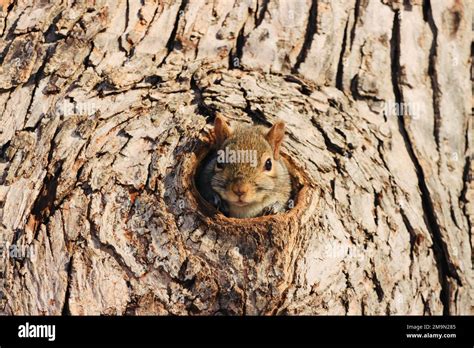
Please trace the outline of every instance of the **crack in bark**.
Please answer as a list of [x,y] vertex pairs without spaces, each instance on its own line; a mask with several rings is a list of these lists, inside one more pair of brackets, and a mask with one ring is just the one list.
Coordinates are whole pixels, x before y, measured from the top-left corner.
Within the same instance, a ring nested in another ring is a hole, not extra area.
[[251,102],[248,98],[248,93],[245,88],[241,86],[240,89],[246,102],[246,107],[245,105],[244,111],[247,115],[251,117],[252,121],[256,124],[264,124],[271,127],[271,123],[268,122],[264,116],[262,111],[257,109],[258,110],[252,110],[251,103]]
[[414,250],[417,240],[418,237],[411,224],[403,208],[400,208],[400,212],[402,217],[402,220],[410,236],[410,280],[412,277],[412,273],[414,258]]
[[[19,21],[24,13],[27,12],[25,11],[31,7],[29,4],[28,6],[26,6],[18,16],[10,28],[5,37],[6,40],[11,40],[12,42],[15,37],[14,32],[15,31]],[[5,26],[4,31],[5,31],[7,23],[5,21]],[[26,32],[25,34],[27,34]]]
[[[63,162],[57,162],[57,167],[53,174],[47,173],[43,181],[42,187],[32,206],[31,214],[35,216],[36,221],[41,222],[46,226],[49,224],[50,216],[55,213],[56,208],[54,204],[55,199],[56,199],[59,176],[61,175]],[[34,239],[37,239],[40,228],[40,223],[35,224],[36,228],[35,235]]]
[[[187,269],[189,262],[189,256],[186,256],[185,260],[182,263],[178,272],[178,276],[176,277],[171,277],[175,282],[191,292],[196,280],[196,275],[194,275],[189,279],[184,279],[186,278],[186,274],[185,273]],[[190,308],[187,308],[188,311],[190,311]],[[193,300],[198,296],[196,295]]]
[[[143,35],[134,45],[131,50],[132,50],[132,56],[135,49],[135,47],[139,45],[148,35],[149,31],[152,26],[154,22],[159,9],[159,7],[158,5],[155,9],[154,13],[151,20],[149,22],[144,34]],[[155,58],[153,58],[153,61],[155,61]]]
[[381,206],[380,201],[381,192],[377,192],[374,187],[373,191],[374,197],[373,205],[374,203],[374,221],[376,226],[378,226],[379,221],[378,210],[377,208]]
[[377,295],[378,301],[381,302],[382,302],[385,296],[384,290],[383,289],[378,279],[374,268],[375,268],[373,261],[371,261],[373,269],[372,272],[372,278],[371,276],[374,285],[374,289]]
[[[40,67],[33,77],[32,77],[35,85],[31,94],[31,98],[25,115],[24,123],[22,128],[26,128],[25,127],[28,121],[28,116],[30,113],[31,108],[35,98],[36,92],[40,82],[44,76],[43,77],[44,70],[49,60],[55,52],[57,45],[54,46],[47,49],[42,65]],[[37,121],[40,122],[41,118]]]
[[[441,123],[440,102],[440,91],[437,73],[437,53],[438,29],[435,23],[432,11],[431,0],[423,0],[423,18],[428,24],[432,33],[433,37],[429,55],[428,74],[430,76],[430,80],[432,92],[432,102],[434,118],[434,136],[437,148],[437,152],[440,153],[440,135],[439,135]],[[440,161],[438,161],[438,172],[440,168]]]
[[176,18],[174,24],[173,29],[167,42],[166,47],[168,51],[164,58],[162,60],[158,65],[159,68],[166,60],[170,53],[174,50],[176,37],[179,26],[181,16],[184,12],[189,0],[182,0],[177,12]]
[[63,306],[61,310],[61,315],[65,316],[66,315],[70,315],[72,314],[69,307],[70,291],[72,279],[72,272],[73,256],[71,256],[67,267],[67,279],[66,290],[65,292]]
[[[289,278],[290,280],[286,282],[287,284],[286,288],[281,292],[280,298],[273,310],[269,314],[273,315],[283,314],[286,310],[283,306],[287,301],[289,297],[289,293],[291,288],[296,282],[298,268],[296,264],[298,260],[302,258],[301,254],[303,253],[303,249],[301,246],[304,241],[305,240],[301,234],[297,234],[295,244],[291,251],[290,255],[291,259],[288,269],[292,269],[292,272]],[[295,250],[297,250],[297,254],[295,256]]]
[[314,36],[318,30],[317,26],[318,6],[318,0],[312,0],[305,33],[305,37],[303,45],[301,50],[297,57],[296,63],[292,69],[292,73],[297,73],[301,65],[306,59],[308,53],[311,48]]
[[15,2],[12,2],[7,8],[7,13],[4,19],[4,27],[1,34],[0,33],[0,37],[3,37],[5,33],[7,26],[8,18],[15,4]]
[[353,25],[351,29],[350,38],[350,49],[352,49],[355,37],[355,33],[357,25],[359,18],[360,13],[360,9],[361,3],[360,5],[360,0],[356,0],[354,10],[354,21]]
[[321,134],[323,136],[326,147],[330,152],[341,155],[342,156],[346,156],[346,154],[348,154],[345,149],[342,148],[336,144],[332,142],[329,136],[324,130],[321,125],[316,122],[313,121],[313,123],[318,130]]
[[345,27],[343,37],[342,45],[339,57],[338,65],[336,75],[336,88],[337,88],[342,91],[343,89],[344,64],[344,56],[346,49],[347,35],[347,31],[349,22],[349,18],[348,17]]
[[43,35],[45,40],[45,43],[51,43],[56,42],[65,38],[67,37],[63,34],[59,34],[56,32],[57,28],[56,24],[57,24],[62,17],[63,13],[64,12],[60,12],[53,20],[50,25],[46,30]]
[[[239,31],[239,33],[236,41],[235,50],[235,55],[234,53],[234,49],[232,49],[229,55],[229,69],[241,68],[241,63],[243,52],[243,47],[245,44],[245,38],[244,34],[245,22],[244,23]],[[237,62],[234,61],[237,60]]]
[[[435,260],[438,266],[439,276],[441,287],[440,299],[443,305],[443,313],[447,316],[450,312],[450,304],[449,297],[450,295],[448,277],[452,277],[460,282],[459,276],[457,275],[456,271],[448,261],[448,257],[446,247],[437,219],[430,193],[426,183],[424,173],[412,146],[410,138],[405,126],[404,117],[407,115],[397,116],[399,131],[404,141],[405,146],[415,168],[418,179],[418,186],[421,192],[422,205],[426,226],[432,237]],[[401,42],[400,33],[400,11],[396,10],[394,14],[392,36],[390,43],[391,49],[391,68],[393,91],[395,96],[395,100],[400,106],[403,102],[403,95],[399,85],[399,81],[401,69],[400,62],[400,46]]]
[[[6,44],[4,48],[0,53],[0,66],[2,65],[5,57],[7,55],[10,48],[13,43],[14,40],[9,40],[7,44]],[[4,91],[13,90],[13,88],[6,89],[0,88],[0,93],[3,93]]]
[[257,1],[257,7],[255,13],[255,29],[259,26],[260,26],[264,19],[268,8],[268,4],[270,0],[263,0],[261,10],[260,8],[260,13],[258,13],[258,0]]
[[345,310],[345,315],[348,315],[350,306],[349,296],[348,294],[349,290],[355,291],[350,281],[350,277],[348,272],[345,268],[342,272],[345,278],[345,288],[342,294],[341,301],[343,306]]
[[[11,141],[11,139],[8,139],[10,140],[6,140],[2,145],[0,142],[0,161],[3,160],[7,161],[6,152],[8,148]],[[12,91],[7,91],[4,93],[9,93],[5,102],[2,106],[4,106],[1,110],[0,108],[0,113],[3,113],[7,109],[8,105],[8,104],[12,98],[13,93],[13,89]],[[2,89],[0,89],[0,93],[3,93]],[[6,176],[6,171],[4,174],[5,178]],[[0,182],[2,182],[1,177],[0,178]],[[1,63],[0,61],[0,65],[1,67]],[[0,59],[1,61],[1,56]]]
[[208,123],[214,122],[215,117],[217,112],[210,106],[206,104],[203,96],[202,91],[199,87],[197,83],[195,75],[193,75],[190,80],[190,87],[195,97],[192,101],[193,104],[197,104],[197,112],[202,115],[206,117],[207,124]]
[[114,246],[110,244],[102,242],[99,237],[98,233],[98,229],[93,219],[90,215],[91,213],[91,209],[92,199],[90,199],[89,204],[87,209],[86,218],[90,225],[90,233],[92,240],[96,243],[98,248],[103,251],[110,255],[125,272],[129,278],[138,279],[138,277],[126,263],[122,255],[120,255]]
[[133,51],[132,48],[129,52],[124,46],[123,47],[122,40],[127,40],[122,36],[124,36],[127,29],[129,25],[130,8],[130,4],[129,0],[126,0],[125,17],[125,22],[124,29],[121,35],[117,37],[118,45],[119,49],[124,52],[127,59],[126,59],[122,62],[122,66],[126,65],[125,64],[131,56]]
[[[464,203],[462,208],[463,214],[466,218],[470,239],[472,241],[472,236],[473,226],[471,226],[470,216],[467,205],[468,201],[467,197],[467,193],[469,189],[468,186],[473,180],[471,172],[471,157],[467,156],[465,160],[465,164],[463,170],[463,188],[462,188],[459,200]],[[471,249],[472,258],[474,261],[474,253],[472,253],[472,244]]]

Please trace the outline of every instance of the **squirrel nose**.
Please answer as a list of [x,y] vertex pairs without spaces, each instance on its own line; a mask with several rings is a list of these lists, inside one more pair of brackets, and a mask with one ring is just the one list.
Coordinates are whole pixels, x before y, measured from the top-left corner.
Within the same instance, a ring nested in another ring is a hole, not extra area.
[[240,197],[245,194],[247,193],[249,188],[247,184],[234,184],[232,188],[232,190],[236,195]]

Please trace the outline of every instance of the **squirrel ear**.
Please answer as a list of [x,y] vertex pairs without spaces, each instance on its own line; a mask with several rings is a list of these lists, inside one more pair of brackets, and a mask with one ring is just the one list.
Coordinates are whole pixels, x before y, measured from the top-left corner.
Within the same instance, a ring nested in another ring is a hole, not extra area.
[[273,155],[275,160],[279,160],[279,154],[280,146],[283,140],[285,132],[285,123],[281,121],[277,122],[276,122],[268,132],[265,137],[271,146],[273,150]]
[[225,118],[221,115],[217,115],[214,122],[214,132],[216,139],[216,144],[218,145],[222,145],[227,138],[232,134],[232,131],[230,127]]

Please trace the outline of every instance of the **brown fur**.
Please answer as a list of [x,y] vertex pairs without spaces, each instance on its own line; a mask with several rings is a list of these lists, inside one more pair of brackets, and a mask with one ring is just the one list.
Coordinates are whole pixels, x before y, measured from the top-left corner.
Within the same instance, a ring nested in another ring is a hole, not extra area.
[[[270,206],[273,212],[283,211],[290,197],[291,187],[291,180],[284,162],[280,158],[280,147],[284,137],[284,122],[278,122],[270,129],[260,126],[240,126],[232,129],[222,116],[217,116],[214,129],[217,150],[249,150],[256,155],[257,162],[255,167],[250,163],[224,163],[220,169],[217,165],[217,158],[212,159],[203,170],[203,174],[206,178],[201,179],[203,190],[211,190],[219,195],[220,199],[224,200],[228,207],[228,214],[233,217],[245,218],[259,216]],[[271,171],[265,169],[266,160],[272,161]],[[211,192],[206,192],[205,196],[212,196]]]

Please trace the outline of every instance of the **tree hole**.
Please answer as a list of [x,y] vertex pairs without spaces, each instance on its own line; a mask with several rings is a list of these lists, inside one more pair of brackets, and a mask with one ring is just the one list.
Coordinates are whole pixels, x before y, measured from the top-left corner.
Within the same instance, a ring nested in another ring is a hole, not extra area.
[[[192,204],[202,214],[207,217],[213,217],[228,221],[243,220],[252,222],[263,221],[275,217],[282,218],[286,215],[293,214],[302,209],[306,188],[307,181],[303,173],[288,156],[282,153],[282,160],[286,166],[291,180],[291,193],[284,210],[276,213],[266,210],[257,216],[245,218],[232,217],[219,200],[223,201],[222,198],[213,199],[212,197],[217,194],[212,189],[212,187],[206,187],[202,179],[203,175],[208,175],[209,164],[212,160],[217,155],[215,150],[211,148],[209,144],[201,144],[198,149],[193,155],[189,163],[184,165],[189,169],[185,179],[188,183]],[[210,194],[211,190],[213,194]]]

